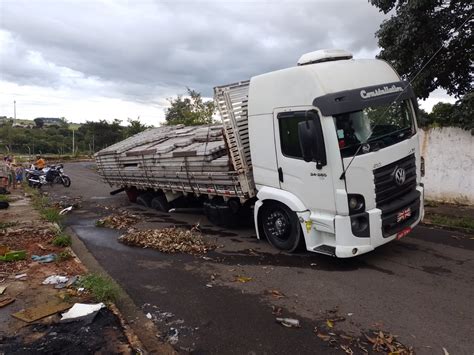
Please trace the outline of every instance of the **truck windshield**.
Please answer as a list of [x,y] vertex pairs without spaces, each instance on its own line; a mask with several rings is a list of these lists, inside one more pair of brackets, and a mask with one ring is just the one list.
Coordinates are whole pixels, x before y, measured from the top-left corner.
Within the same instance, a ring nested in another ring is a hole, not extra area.
[[361,143],[369,143],[370,150],[377,150],[395,144],[412,136],[415,132],[414,120],[408,100],[384,106],[368,107],[358,111],[336,115],[334,117],[335,126],[342,157],[349,157],[354,155]]

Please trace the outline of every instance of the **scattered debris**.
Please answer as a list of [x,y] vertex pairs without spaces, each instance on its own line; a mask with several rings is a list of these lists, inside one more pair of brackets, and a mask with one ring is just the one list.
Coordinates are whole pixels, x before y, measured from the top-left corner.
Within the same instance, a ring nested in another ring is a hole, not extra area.
[[205,287],[212,288],[213,286],[213,285],[209,283],[205,285],[207,286]]
[[100,227],[104,227],[116,229],[126,229],[140,221],[141,217],[133,214],[127,211],[121,211],[121,212],[114,214],[108,216],[100,219],[95,224]]
[[140,246],[144,248],[153,248],[165,253],[177,253],[179,252],[193,254],[200,254],[205,253],[215,248],[215,245],[211,244],[203,239],[201,233],[180,228],[173,228],[175,227],[155,230],[132,231],[119,237],[119,241],[127,245]]
[[79,278],[79,276],[74,276],[68,279],[70,280],[66,282],[65,287],[68,287],[73,285]]
[[263,293],[270,295],[275,298],[278,299],[285,298],[286,296],[284,294],[277,290],[265,290],[265,292]]
[[286,327],[291,328],[300,328],[300,324],[299,320],[291,318],[281,318],[277,317],[276,320],[277,322]]
[[53,285],[59,284],[66,283],[68,282],[69,278],[65,276],[55,275],[53,275],[48,277],[41,283],[44,285],[52,284]]
[[444,355],[450,355],[446,348],[444,347],[442,347]]
[[334,326],[334,325],[333,321],[332,321],[328,319],[327,321],[326,319],[326,324],[328,328],[333,328]]
[[347,354],[352,355],[355,353],[353,351],[349,346],[345,345],[340,345],[341,349]]
[[23,274],[19,274],[15,276],[15,279],[20,280],[25,279],[27,278],[27,274],[25,273],[21,273]]
[[250,277],[241,276],[237,275],[234,281],[237,282],[245,283],[254,280]]
[[152,317],[151,313],[147,313],[146,316],[148,319],[152,319]]
[[1,298],[0,301],[0,308],[2,308],[14,302],[15,300],[15,298],[9,297],[4,297],[6,298]]
[[34,307],[28,308],[16,313],[12,314],[13,317],[28,323],[41,319],[48,316],[65,310],[71,307],[71,304],[63,302],[59,303],[47,303]]
[[85,321],[86,324],[91,323],[94,318],[99,311],[99,310],[105,307],[104,303],[92,304],[75,303],[67,312],[63,313],[60,321],[62,322],[79,321],[77,320]]
[[283,311],[281,307],[273,306],[272,307],[272,314],[276,316],[281,316]]
[[171,345],[175,345],[178,343],[179,339],[179,336],[178,338],[179,333],[178,329],[171,327],[166,337],[166,339]]
[[5,291],[7,287],[8,286],[0,286],[0,295],[2,295]]
[[59,213],[59,215],[64,215],[71,211],[73,208],[73,206],[69,206],[69,207],[62,209]]
[[372,348],[375,351],[405,355],[413,355],[414,353],[413,348],[404,345],[397,341],[395,336],[391,334],[387,334],[381,331],[372,332],[374,336],[370,336],[365,334],[366,339],[373,345]]
[[44,263],[49,263],[54,261],[55,259],[56,261],[57,255],[53,253],[52,254],[42,255],[43,256],[36,255],[32,255],[32,260],[37,262]]

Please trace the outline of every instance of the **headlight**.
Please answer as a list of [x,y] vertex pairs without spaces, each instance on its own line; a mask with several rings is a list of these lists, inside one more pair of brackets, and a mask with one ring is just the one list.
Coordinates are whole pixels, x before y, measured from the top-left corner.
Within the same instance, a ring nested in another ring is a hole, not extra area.
[[365,201],[363,196],[359,194],[349,194],[348,196],[349,214],[353,214],[358,213],[365,211]]

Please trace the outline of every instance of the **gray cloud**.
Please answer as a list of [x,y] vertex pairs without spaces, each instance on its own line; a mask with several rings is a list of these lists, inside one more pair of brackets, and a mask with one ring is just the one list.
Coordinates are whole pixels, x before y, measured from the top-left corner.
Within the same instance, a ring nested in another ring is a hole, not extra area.
[[183,91],[185,86],[194,87],[210,97],[213,86],[246,79],[253,75],[294,65],[301,54],[320,48],[345,48],[356,54],[373,54],[378,50],[374,34],[383,19],[382,15],[366,1],[349,0],[343,1],[328,0],[324,1],[157,1],[139,2],[117,1],[36,1],[12,0],[3,2],[0,8],[0,28],[8,33],[9,40],[2,44],[0,56],[1,78],[15,83],[45,86],[67,86],[101,92],[106,96],[113,96],[145,103],[162,102],[162,98]]

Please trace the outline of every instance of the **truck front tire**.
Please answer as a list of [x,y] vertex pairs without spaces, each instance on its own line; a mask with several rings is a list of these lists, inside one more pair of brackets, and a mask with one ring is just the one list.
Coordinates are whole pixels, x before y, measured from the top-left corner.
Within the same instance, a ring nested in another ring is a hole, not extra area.
[[293,252],[299,248],[303,242],[304,238],[302,236],[301,226],[296,213],[281,203],[272,201],[264,202],[263,207],[261,207],[259,220],[263,233],[271,245],[280,250],[289,252]]

